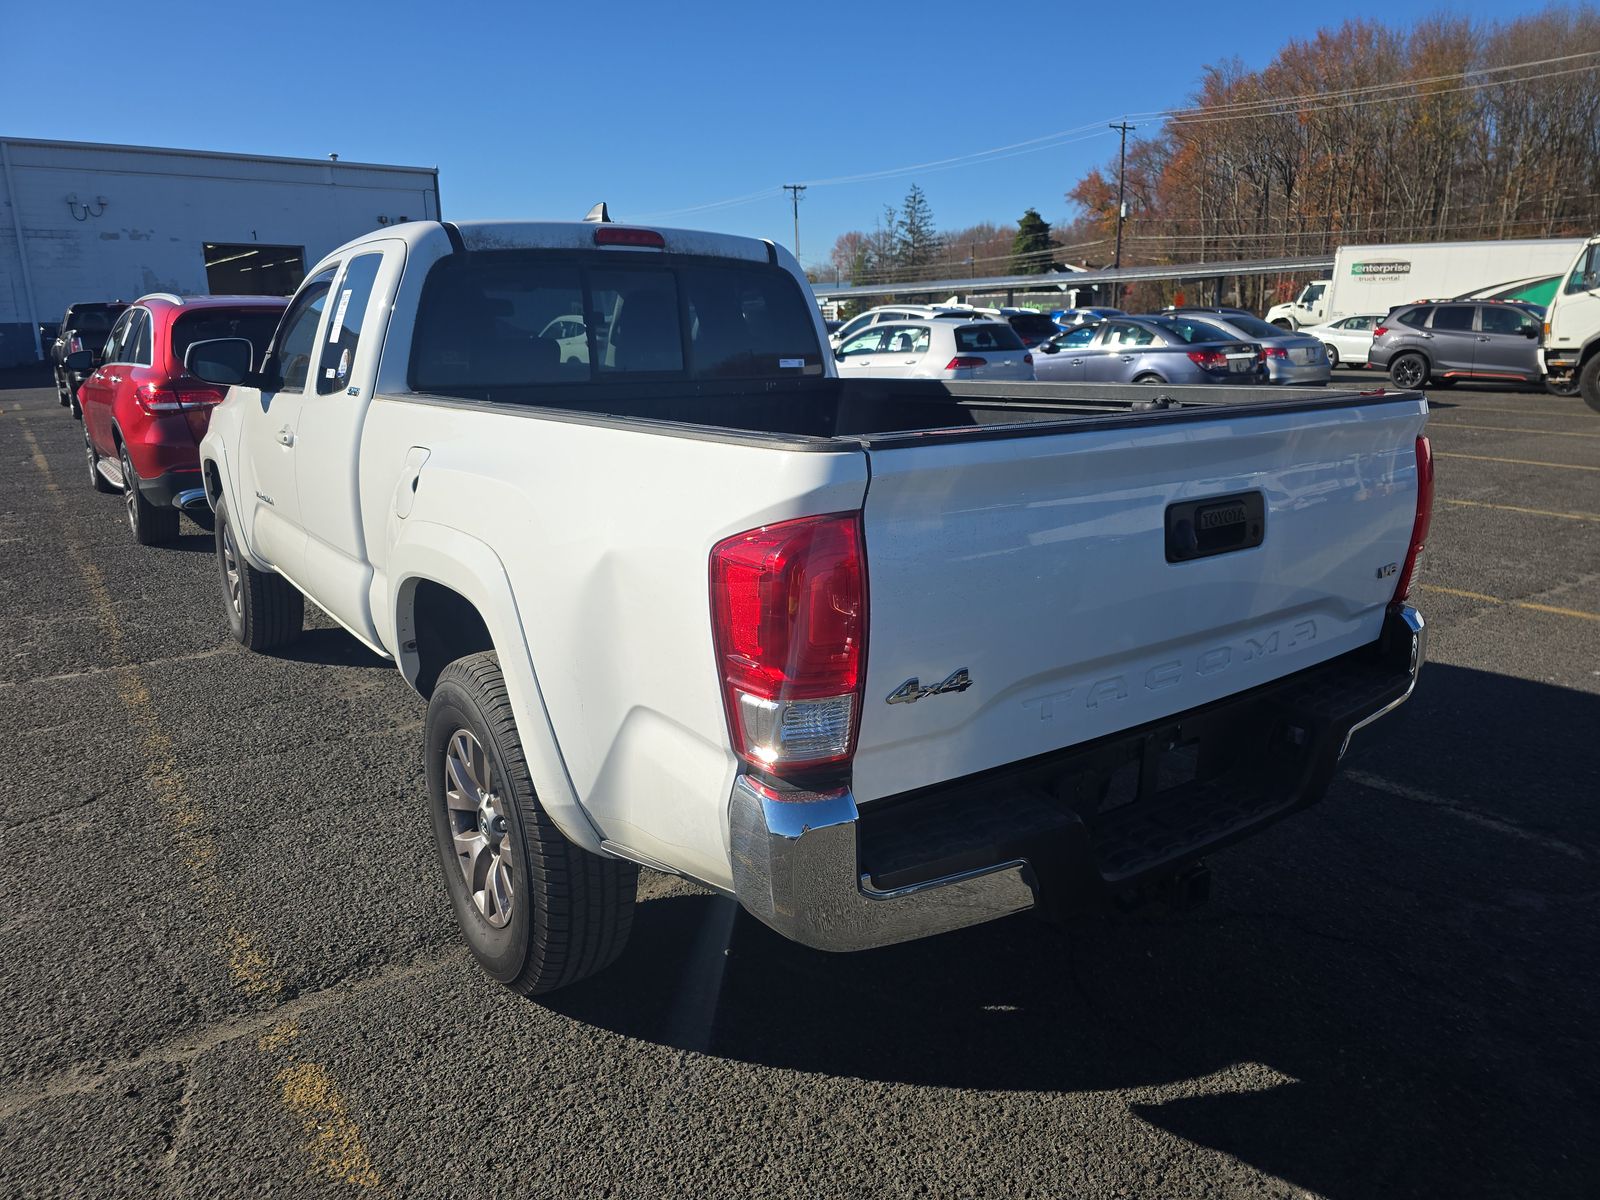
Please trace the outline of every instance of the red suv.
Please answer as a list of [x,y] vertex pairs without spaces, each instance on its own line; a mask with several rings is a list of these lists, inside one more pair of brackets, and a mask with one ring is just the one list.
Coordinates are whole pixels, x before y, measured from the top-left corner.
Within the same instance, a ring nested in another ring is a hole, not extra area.
[[198,458],[198,445],[206,431],[212,407],[223,399],[226,391],[192,376],[185,366],[186,350],[198,341],[239,336],[250,340],[258,364],[288,303],[285,298],[246,296],[181,297],[163,293],[144,296],[126,309],[113,326],[102,350],[96,356],[85,350],[69,356],[68,369],[91,370],[79,390],[90,481],[99,492],[123,492],[130,526],[138,542],[148,545],[170,542],[177,536],[180,510],[208,515]]

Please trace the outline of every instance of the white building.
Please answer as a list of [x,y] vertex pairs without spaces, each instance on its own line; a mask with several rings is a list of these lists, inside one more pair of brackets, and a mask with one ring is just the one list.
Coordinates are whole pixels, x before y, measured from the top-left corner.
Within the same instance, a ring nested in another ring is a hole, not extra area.
[[69,303],[134,298],[156,290],[184,294],[287,294],[299,284],[306,268],[335,246],[387,223],[440,217],[437,169],[83,143],[0,137],[0,368],[39,357],[38,325],[58,323]]

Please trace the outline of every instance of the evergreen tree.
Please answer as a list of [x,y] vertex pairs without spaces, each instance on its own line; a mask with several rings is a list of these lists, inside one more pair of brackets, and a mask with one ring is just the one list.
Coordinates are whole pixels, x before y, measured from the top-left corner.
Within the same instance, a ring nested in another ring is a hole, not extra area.
[[1011,269],[1013,274],[1026,274],[1045,273],[1050,265],[1048,252],[1051,247],[1050,237],[1051,227],[1034,208],[1029,207],[1018,221],[1018,227],[1011,249],[1012,260]]
[[913,184],[905,199],[901,213],[897,256],[901,267],[909,272],[927,266],[935,260],[939,247],[939,241],[930,204],[920,187]]

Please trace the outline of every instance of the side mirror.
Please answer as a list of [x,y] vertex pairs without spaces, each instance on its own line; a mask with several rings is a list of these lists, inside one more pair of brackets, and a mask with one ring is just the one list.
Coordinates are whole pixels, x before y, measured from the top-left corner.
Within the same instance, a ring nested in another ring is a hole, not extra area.
[[1540,328],[1536,325],[1528,325],[1524,324],[1519,330],[1524,337],[1531,338],[1537,338],[1540,333]]
[[95,369],[94,352],[90,350],[79,350],[68,354],[64,361],[64,368],[70,372],[83,373],[89,373]]
[[1059,352],[1059,347],[1052,341],[1044,341],[1035,348],[1040,352],[1046,354],[1054,354]]
[[245,383],[252,377],[251,368],[254,350],[250,341],[244,338],[232,337],[199,341],[191,344],[184,353],[184,366],[190,372],[206,382],[226,386]]

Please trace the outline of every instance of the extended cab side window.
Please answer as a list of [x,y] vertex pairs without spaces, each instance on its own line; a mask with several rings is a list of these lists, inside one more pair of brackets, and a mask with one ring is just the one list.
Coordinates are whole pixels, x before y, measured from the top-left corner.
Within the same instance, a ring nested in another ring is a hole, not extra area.
[[382,260],[382,252],[360,254],[349,260],[335,291],[334,309],[327,336],[323,340],[317,376],[316,392],[325,395],[344,391],[350,377],[364,319]]
[[280,376],[279,391],[304,391],[316,349],[315,342],[316,334],[335,272],[331,269],[320,273],[302,287],[286,312],[276,334],[270,355],[272,368]]

